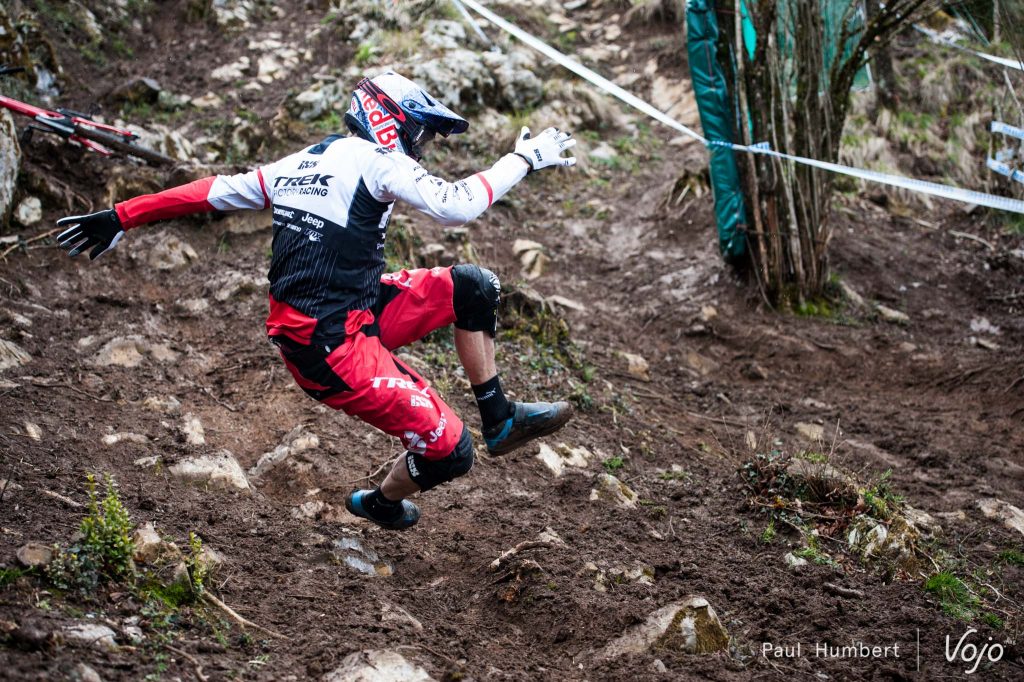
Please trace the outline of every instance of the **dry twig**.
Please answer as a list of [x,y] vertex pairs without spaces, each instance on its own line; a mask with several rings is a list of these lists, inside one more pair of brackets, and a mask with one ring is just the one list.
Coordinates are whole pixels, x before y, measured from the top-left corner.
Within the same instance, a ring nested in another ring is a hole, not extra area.
[[265,628],[250,621],[240,615],[227,605],[209,592],[204,592],[202,597],[225,612],[230,618],[243,627],[248,627],[279,639],[290,641],[289,637]]
[[58,227],[24,241],[20,241],[20,240],[5,250],[0,255],[0,259],[5,259],[12,252],[18,248],[43,239],[52,235],[55,233],[64,229],[63,227]]
[[208,677],[203,672],[203,667],[199,660],[194,656],[185,651],[166,643],[165,648],[181,656],[194,665],[195,669],[195,674],[200,682],[208,682]]
[[551,542],[535,540],[527,540],[519,543],[515,546],[498,557],[489,564],[489,570],[496,571],[500,569],[510,558],[519,553],[528,550],[538,548],[549,548],[553,546]]

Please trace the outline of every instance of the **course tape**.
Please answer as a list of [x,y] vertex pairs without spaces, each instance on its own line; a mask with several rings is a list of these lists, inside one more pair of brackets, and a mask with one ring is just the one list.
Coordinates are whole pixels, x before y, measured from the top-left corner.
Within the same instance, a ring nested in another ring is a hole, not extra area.
[[1024,172],[1012,168],[1005,163],[993,158],[989,158],[987,161],[987,166],[992,170],[1020,183],[1024,184]]
[[943,45],[955,49],[972,54],[978,57],[992,62],[1008,68],[1024,71],[1024,63],[1018,60],[1000,57],[964,47],[947,38],[942,37],[938,32],[919,25],[914,24],[914,28],[921,33],[937,44]]
[[474,0],[454,0],[463,3],[483,18],[592,84],[660,122],[709,146],[729,146],[735,151],[767,155],[857,178],[966,203],[1024,214],[1024,201],[901,176],[872,171],[773,151],[765,141],[748,147],[723,141],[711,141],[644,101],[604,78],[595,72],[495,14]]
[[992,121],[990,125],[990,131],[993,133],[999,133],[1019,139],[1024,141],[1024,130],[999,121]]

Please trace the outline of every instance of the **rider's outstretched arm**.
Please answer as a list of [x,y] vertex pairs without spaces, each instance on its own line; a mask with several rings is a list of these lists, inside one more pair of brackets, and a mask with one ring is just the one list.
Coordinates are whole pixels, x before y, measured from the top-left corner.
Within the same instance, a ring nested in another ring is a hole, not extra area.
[[529,128],[523,127],[514,151],[502,157],[491,168],[455,182],[450,182],[430,174],[411,158],[400,153],[378,154],[366,178],[368,187],[376,199],[387,202],[401,199],[446,226],[458,226],[475,219],[532,171],[551,166],[573,166],[577,160],[573,157],[562,157],[560,153],[576,144],[570,133],[549,128],[535,138],[530,136]]
[[261,210],[270,206],[270,200],[265,188],[262,168],[247,173],[212,176],[154,194],[142,195],[117,204],[113,208],[86,215],[65,217],[57,221],[57,225],[68,228],[58,236],[58,243],[73,257],[91,248],[90,258],[94,259],[114,247],[127,230],[152,222],[195,213],[247,209]]

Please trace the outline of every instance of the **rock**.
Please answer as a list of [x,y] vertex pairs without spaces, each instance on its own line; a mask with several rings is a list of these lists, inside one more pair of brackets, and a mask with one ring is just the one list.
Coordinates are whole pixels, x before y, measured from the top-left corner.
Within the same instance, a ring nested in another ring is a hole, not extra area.
[[704,654],[725,650],[729,643],[729,635],[706,599],[698,596],[690,596],[682,601],[667,605],[650,614],[644,622],[629,629],[621,636],[608,644],[598,655],[598,660],[610,660],[626,655],[635,655],[658,649],[664,649],[689,654]]
[[619,352],[620,356],[626,360],[627,364],[627,370],[630,375],[643,381],[650,381],[649,364],[645,358],[637,354],[625,352]]
[[585,448],[580,447],[572,448],[563,443],[559,445],[557,451],[546,444],[541,442],[537,458],[557,477],[561,476],[567,467],[582,468],[586,467],[593,455]]
[[251,26],[251,16],[257,6],[255,0],[212,0],[209,5],[216,23],[219,27],[241,30]]
[[20,167],[21,151],[17,129],[12,117],[7,110],[3,108],[0,112],[0,228],[5,226],[13,205],[13,199]]
[[242,490],[249,490],[250,486],[244,472],[232,454],[225,449],[215,454],[188,458],[171,465],[168,470],[173,475],[186,481],[220,488]]
[[1017,507],[999,499],[991,498],[985,498],[977,501],[976,505],[986,518],[992,519],[1002,522],[1006,528],[1024,534],[1024,511]]
[[330,505],[323,501],[319,500],[309,500],[291,509],[290,513],[293,518],[317,519],[327,510],[331,509]]
[[866,308],[866,303],[863,297],[856,291],[844,280],[840,280],[839,287],[842,294],[852,305],[858,308]]
[[819,443],[823,441],[824,437],[824,426],[817,424],[799,422],[794,425],[795,432],[805,440],[814,443]]
[[230,270],[220,279],[214,294],[215,299],[222,302],[237,296],[256,292],[268,287],[267,279]]
[[692,350],[690,350],[685,353],[684,359],[688,367],[696,371],[701,376],[707,376],[717,371],[720,367],[719,363],[712,359],[702,355]]
[[519,258],[522,266],[521,273],[526,279],[531,280],[536,279],[541,276],[546,265],[550,260],[543,252],[543,246],[537,242],[523,239],[516,239],[513,245],[513,251]]
[[440,267],[447,267],[456,263],[457,259],[453,254],[448,251],[444,245],[437,243],[428,243],[420,250],[419,257],[423,267],[429,268]]
[[68,643],[88,648],[101,648],[110,651],[117,651],[119,647],[116,642],[116,635],[115,631],[104,625],[93,623],[80,623],[74,625],[64,626],[62,630],[64,638]]
[[393,568],[389,562],[381,559],[375,550],[365,546],[361,539],[353,535],[349,535],[338,539],[334,541],[334,555],[337,560],[352,569],[363,574],[376,577],[386,577],[393,574]]
[[171,270],[183,267],[194,261],[198,260],[198,255],[192,246],[172,234],[164,233],[161,239],[152,247],[147,250],[147,262],[151,268],[158,270]]
[[205,433],[203,426],[199,418],[191,413],[187,413],[184,417],[180,429],[180,431],[184,437],[187,444],[194,446],[202,446],[206,444]]
[[985,333],[995,335],[1001,334],[1001,329],[997,326],[993,325],[987,318],[976,318],[971,320],[970,325],[971,332],[976,333]]
[[102,41],[104,34],[103,29],[93,12],[80,2],[69,2],[68,7],[74,18],[76,27],[80,30],[83,31],[90,41],[95,42]]
[[903,515],[909,525],[921,534],[924,539],[932,539],[942,533],[942,526],[936,518],[926,512],[907,505],[903,511]]
[[193,317],[198,316],[210,308],[210,302],[204,298],[194,298],[176,301],[174,305],[175,311],[180,315]]
[[26,434],[32,441],[40,442],[42,438],[42,432],[39,426],[35,423],[26,421],[24,424]]
[[224,106],[223,99],[211,91],[202,96],[192,99],[190,104],[199,109],[218,109]]
[[289,99],[285,105],[288,112],[294,117],[301,121],[309,122],[318,119],[329,110],[336,101],[348,101],[341,98],[340,86],[336,83],[330,83],[316,82],[308,89]]
[[708,305],[702,306],[699,314],[701,321],[707,323],[718,317],[718,311],[714,306]]
[[260,478],[276,466],[291,456],[319,446],[320,442],[318,437],[300,424],[294,428],[286,435],[281,443],[273,451],[264,453],[249,471],[249,476],[253,478]]
[[210,77],[217,81],[226,82],[231,82],[244,79],[251,66],[251,62],[249,56],[242,56],[236,61],[217,68],[210,72]]
[[591,490],[590,501],[604,500],[611,502],[620,508],[629,509],[635,509],[637,505],[638,495],[618,478],[604,472],[597,477],[596,488]]
[[107,98],[114,103],[135,105],[146,104],[156,104],[160,96],[162,89],[160,85],[156,80],[146,77],[139,77],[119,85],[108,94]]
[[16,553],[16,557],[21,564],[28,568],[42,568],[51,562],[54,557],[54,551],[52,547],[38,542],[29,542],[18,549]]
[[138,645],[144,642],[146,638],[143,630],[138,624],[140,620],[138,616],[133,616],[126,619],[122,625],[122,631],[129,642],[133,645]]
[[98,352],[92,360],[93,364],[100,366],[117,366],[129,368],[136,367],[142,363],[146,354],[161,362],[172,361],[178,357],[176,353],[163,344],[153,344],[148,342],[139,335],[131,335],[126,337],[116,337],[107,342]]
[[387,650],[363,650],[346,656],[339,667],[323,677],[324,682],[435,682],[433,678],[422,668],[406,659],[398,652]]
[[880,304],[876,304],[875,309],[881,318],[883,320],[890,323],[899,324],[908,324],[910,321],[909,315]]
[[[96,670],[84,663],[80,662],[74,666],[72,673],[72,679],[76,682],[103,682],[102,678]],[[78,6],[78,3],[73,4]]]
[[894,516],[886,525],[866,515],[859,515],[850,523],[847,538],[849,548],[865,562],[885,562],[895,568],[911,572],[915,571],[919,565],[916,548],[921,536],[919,532],[900,515]]
[[791,551],[783,556],[784,563],[791,568],[798,568],[808,565],[808,560],[795,556]]
[[586,312],[586,307],[584,304],[560,295],[555,295],[547,297],[546,302],[553,306],[567,309],[579,312]]
[[421,622],[402,607],[384,602],[382,603],[381,624],[401,627],[410,627],[417,632],[423,632],[424,628]]
[[231,213],[218,224],[225,231],[231,234],[254,234],[260,232],[267,231],[272,227],[272,222],[264,213],[257,211],[236,211]]
[[14,215],[14,219],[21,225],[25,227],[29,227],[39,222],[42,218],[42,206],[39,198],[30,196],[21,201],[16,208]]
[[202,548],[197,558],[198,564],[205,568],[209,576],[213,575],[225,565],[227,561],[226,557],[219,551],[211,547],[204,543]]
[[0,371],[2,371],[27,364],[31,360],[31,356],[15,343],[4,339],[0,339]]
[[134,465],[141,468],[146,468],[155,467],[162,459],[158,456],[148,456],[146,457],[139,458],[133,461]]
[[174,543],[163,540],[156,530],[152,521],[141,525],[133,532],[132,539],[134,546],[133,559],[139,563],[154,565],[171,561],[180,561],[181,553],[179,549]]
[[181,408],[181,403],[173,396],[166,396],[162,397],[156,396],[149,396],[143,401],[142,405],[145,409],[170,415],[175,415],[179,413]]
[[681,78],[668,78],[657,74],[653,80],[651,88],[651,103],[659,109],[677,120],[695,122],[697,108],[695,96],[689,79]]
[[149,439],[144,435],[128,432],[107,434],[102,437],[102,443],[107,446],[112,446],[122,442],[128,442],[143,445],[148,444]]

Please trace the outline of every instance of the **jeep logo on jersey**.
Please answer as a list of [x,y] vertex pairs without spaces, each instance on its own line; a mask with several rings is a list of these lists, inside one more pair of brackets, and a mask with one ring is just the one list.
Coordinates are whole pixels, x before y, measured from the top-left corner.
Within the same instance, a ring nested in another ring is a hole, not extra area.
[[335,176],[331,175],[323,175],[318,173],[299,177],[277,177],[274,183],[274,187],[298,187],[314,185],[329,186],[329,181]]
[[301,218],[301,222],[311,225],[318,230],[322,230],[325,224],[325,221],[318,218],[311,214],[307,213]]

